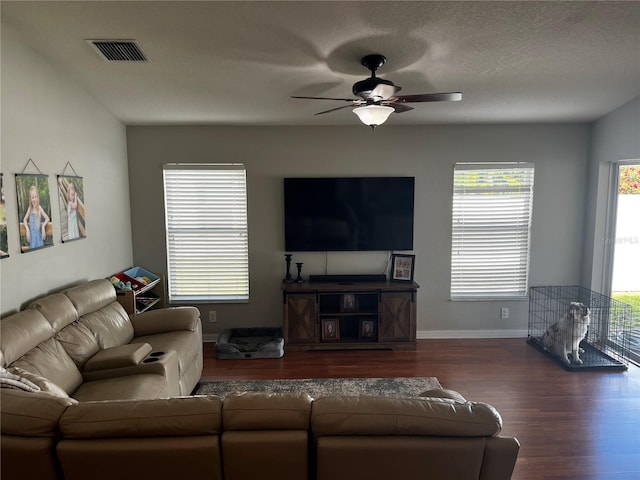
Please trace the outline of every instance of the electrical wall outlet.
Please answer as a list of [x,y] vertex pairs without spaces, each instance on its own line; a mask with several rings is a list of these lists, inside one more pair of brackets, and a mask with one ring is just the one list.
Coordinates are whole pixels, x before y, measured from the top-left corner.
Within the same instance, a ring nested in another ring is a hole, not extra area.
[[501,314],[501,319],[509,319],[509,308],[507,307],[503,307],[502,306],[500,316]]
[[211,310],[210,312],[209,310],[209,322],[212,323],[217,323],[217,313],[215,310]]

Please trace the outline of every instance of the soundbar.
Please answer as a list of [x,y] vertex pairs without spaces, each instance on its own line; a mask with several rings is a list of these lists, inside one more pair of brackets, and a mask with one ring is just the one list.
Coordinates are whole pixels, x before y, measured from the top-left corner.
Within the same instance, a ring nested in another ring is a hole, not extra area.
[[385,274],[357,274],[353,275],[309,275],[309,282],[322,283],[353,283],[376,282],[386,282],[387,278]]

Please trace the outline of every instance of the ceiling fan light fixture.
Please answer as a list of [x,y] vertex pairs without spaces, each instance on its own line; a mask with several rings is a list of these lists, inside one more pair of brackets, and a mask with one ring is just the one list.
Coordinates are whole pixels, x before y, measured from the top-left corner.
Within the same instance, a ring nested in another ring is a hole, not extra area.
[[382,125],[395,110],[392,107],[379,105],[368,105],[359,107],[353,109],[353,112],[358,116],[362,123],[373,128],[377,126]]

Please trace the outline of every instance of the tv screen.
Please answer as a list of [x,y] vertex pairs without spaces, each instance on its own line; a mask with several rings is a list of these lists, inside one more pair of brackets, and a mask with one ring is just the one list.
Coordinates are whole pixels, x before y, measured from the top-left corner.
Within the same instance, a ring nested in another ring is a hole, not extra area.
[[414,177],[348,177],[344,178],[284,178],[285,237],[285,251],[366,251],[413,250],[414,198]]

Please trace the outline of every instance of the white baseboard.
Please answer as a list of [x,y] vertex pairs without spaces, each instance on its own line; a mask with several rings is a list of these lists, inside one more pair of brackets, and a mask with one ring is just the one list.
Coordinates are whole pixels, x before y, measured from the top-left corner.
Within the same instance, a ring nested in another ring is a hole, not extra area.
[[527,330],[431,330],[427,331],[417,331],[417,339],[472,339],[495,338],[525,338],[529,335]]
[[[527,330],[435,330],[431,331],[417,331],[417,339],[472,339],[495,338],[525,338],[529,335]],[[203,334],[203,343],[212,343],[216,342],[219,334]]]

